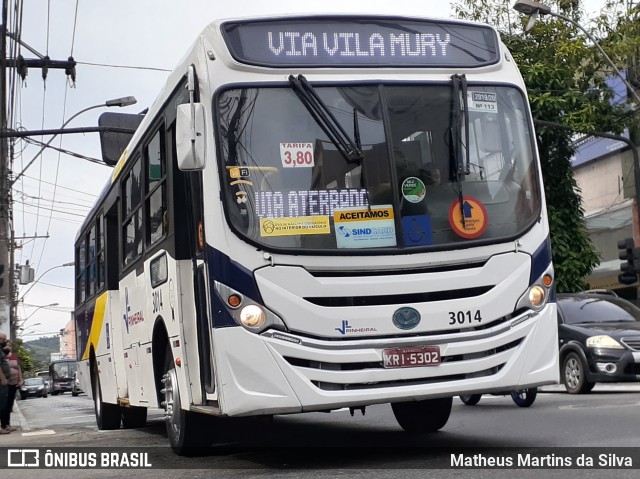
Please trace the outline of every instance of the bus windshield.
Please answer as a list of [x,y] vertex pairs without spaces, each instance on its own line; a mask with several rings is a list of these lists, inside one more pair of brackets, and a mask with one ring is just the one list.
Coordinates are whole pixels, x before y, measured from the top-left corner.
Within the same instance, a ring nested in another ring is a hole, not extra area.
[[228,220],[237,234],[265,249],[308,250],[329,250],[379,248],[403,249],[407,248],[450,249],[467,246],[471,240],[498,242],[523,233],[540,216],[541,200],[533,144],[523,92],[513,87],[469,84],[464,91],[467,102],[452,101],[459,93],[449,84],[426,85],[370,84],[343,86],[315,86],[313,90],[338,125],[362,149],[358,159],[348,157],[327,126],[291,87],[258,87],[234,88],[223,91],[217,98],[222,177]]
[[72,379],[77,368],[77,365],[75,361],[63,361],[59,362],[53,362],[51,366],[52,368],[54,381],[61,380]]

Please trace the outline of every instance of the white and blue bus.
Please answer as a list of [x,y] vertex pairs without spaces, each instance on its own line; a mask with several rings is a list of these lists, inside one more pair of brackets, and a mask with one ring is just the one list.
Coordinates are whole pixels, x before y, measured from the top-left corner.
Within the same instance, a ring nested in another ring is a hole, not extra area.
[[521,389],[558,382],[557,325],[549,228],[532,120],[522,75],[494,29],[484,24],[406,16],[312,14],[219,20],[205,29],[175,71],[117,162],[111,180],[76,237],[76,317],[82,389],[93,395],[99,428],[142,427],[149,407],[165,409],[169,440],[176,453],[207,440],[204,416],[266,416],[390,404],[400,426],[410,432],[433,432],[447,424],[454,395]]

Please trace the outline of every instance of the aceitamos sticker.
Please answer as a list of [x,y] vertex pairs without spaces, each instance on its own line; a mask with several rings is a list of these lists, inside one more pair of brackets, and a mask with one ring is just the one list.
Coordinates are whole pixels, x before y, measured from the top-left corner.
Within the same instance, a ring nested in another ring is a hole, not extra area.
[[334,211],[335,234],[338,248],[362,248],[396,246],[396,234],[393,209],[391,205],[382,205],[374,207],[343,210]]

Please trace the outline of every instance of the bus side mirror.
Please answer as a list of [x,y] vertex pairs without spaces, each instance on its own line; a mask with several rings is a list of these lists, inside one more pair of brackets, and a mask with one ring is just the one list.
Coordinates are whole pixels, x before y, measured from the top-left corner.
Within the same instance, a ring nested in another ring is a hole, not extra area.
[[177,161],[179,169],[183,171],[195,171],[202,170],[205,166],[206,162],[205,157],[205,114],[203,105],[199,103],[178,104],[176,122],[176,141]]

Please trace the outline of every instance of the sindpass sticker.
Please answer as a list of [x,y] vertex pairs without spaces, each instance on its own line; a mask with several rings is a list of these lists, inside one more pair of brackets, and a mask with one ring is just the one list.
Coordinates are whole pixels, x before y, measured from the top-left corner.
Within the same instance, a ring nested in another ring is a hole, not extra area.
[[392,205],[379,205],[365,208],[338,210],[333,213],[337,248],[360,248],[396,246],[396,234],[393,209]]

